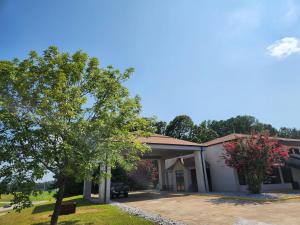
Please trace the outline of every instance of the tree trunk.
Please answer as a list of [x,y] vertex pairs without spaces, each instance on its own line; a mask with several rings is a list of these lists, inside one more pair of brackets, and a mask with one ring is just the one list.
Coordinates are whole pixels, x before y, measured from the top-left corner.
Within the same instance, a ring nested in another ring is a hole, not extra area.
[[254,194],[260,194],[261,192],[262,179],[261,177],[256,175],[257,174],[253,174],[251,175],[249,177],[249,175],[246,177],[248,186],[249,193]]
[[57,195],[56,201],[53,214],[52,213],[51,220],[51,225],[57,225],[58,219],[58,215],[59,217],[62,202],[64,193],[65,185],[66,181],[66,177],[61,177],[59,181],[59,189]]

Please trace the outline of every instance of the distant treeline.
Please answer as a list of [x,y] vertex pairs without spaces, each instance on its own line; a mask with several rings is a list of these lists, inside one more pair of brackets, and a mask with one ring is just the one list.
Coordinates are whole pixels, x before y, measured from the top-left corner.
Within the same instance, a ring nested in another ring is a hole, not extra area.
[[279,129],[274,128],[271,124],[266,124],[259,121],[255,117],[246,115],[233,117],[226,120],[205,120],[199,124],[195,124],[189,116],[185,115],[178,115],[173,120],[168,123],[164,121],[157,121],[153,122],[154,128],[156,133],[165,135],[173,137],[180,139],[201,143],[220,137],[233,133],[238,133],[249,134],[253,132],[257,132],[268,131],[271,136],[275,136],[289,138],[300,138],[300,129],[283,127]]
[[38,190],[45,190],[43,191],[48,190],[54,189],[54,181],[47,181],[45,182],[39,182],[35,184],[35,189]]

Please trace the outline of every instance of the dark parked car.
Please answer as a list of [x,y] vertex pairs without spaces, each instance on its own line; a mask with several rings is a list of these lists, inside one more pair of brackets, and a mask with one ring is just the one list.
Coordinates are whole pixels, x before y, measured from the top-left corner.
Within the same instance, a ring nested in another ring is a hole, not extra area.
[[118,197],[120,197],[122,194],[124,197],[128,197],[129,187],[130,186],[123,184],[125,183],[119,182],[112,182],[111,185],[110,192],[111,198]]

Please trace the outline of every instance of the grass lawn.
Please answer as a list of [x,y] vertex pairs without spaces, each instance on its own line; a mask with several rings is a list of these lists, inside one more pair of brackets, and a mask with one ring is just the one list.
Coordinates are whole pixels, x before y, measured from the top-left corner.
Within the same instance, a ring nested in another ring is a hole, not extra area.
[[[41,191],[43,192],[36,194],[38,195],[31,195],[30,197],[31,201],[41,201],[45,200],[49,201],[54,200],[53,194],[54,196],[55,192]],[[1,195],[0,202],[0,203],[3,202],[9,202],[13,197],[12,195],[8,195],[4,194],[5,195]]]
[[12,195],[2,194],[0,200],[0,202],[8,202],[14,197]]
[[[82,196],[77,196],[75,197],[67,198],[63,201],[74,201],[77,203],[76,214],[64,215],[59,217],[59,224],[64,225],[78,225],[83,224],[94,225],[92,224],[99,225],[149,225],[154,223],[150,222],[138,217],[133,216],[121,211],[117,207],[109,205],[100,205],[83,199]],[[49,203],[47,204],[39,205],[26,209],[19,213],[12,211],[8,212],[4,215],[0,215],[0,224],[11,225],[17,224],[20,225],[26,225],[30,224],[35,225],[44,225],[49,224],[50,218],[53,209],[54,203]]]
[[3,206],[8,204],[9,203],[4,203],[0,202],[0,207],[4,207]]

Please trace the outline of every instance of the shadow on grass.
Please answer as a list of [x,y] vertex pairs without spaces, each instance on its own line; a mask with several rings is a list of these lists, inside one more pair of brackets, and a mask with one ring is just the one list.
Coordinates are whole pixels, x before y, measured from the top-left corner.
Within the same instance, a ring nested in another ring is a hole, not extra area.
[[142,191],[138,192],[130,192],[128,197],[126,198],[120,198],[112,199],[113,201],[122,203],[135,202],[139,201],[152,200],[168,198],[176,197],[189,196],[194,194],[196,193],[179,192],[157,191]]
[[[60,225],[76,225],[80,224],[80,220],[71,220],[69,221],[64,221],[57,223]],[[41,223],[35,223],[32,225],[49,225],[49,222],[43,222]],[[85,223],[85,225],[93,225],[93,223]]]
[[[54,208],[54,203],[50,203],[52,204],[47,204],[39,205],[35,206],[32,212],[32,214],[34,214],[46,212],[52,212]],[[85,199],[81,198],[75,198],[77,199],[73,199],[65,201],[63,202],[76,202],[76,207],[88,206],[97,205],[99,204],[97,203],[95,203]]]
[[253,199],[253,200],[233,198],[227,197],[218,197],[220,198],[216,198],[207,200],[207,202],[209,202],[215,204],[224,204],[241,205],[259,205],[270,204],[271,202],[267,200],[257,200]]

